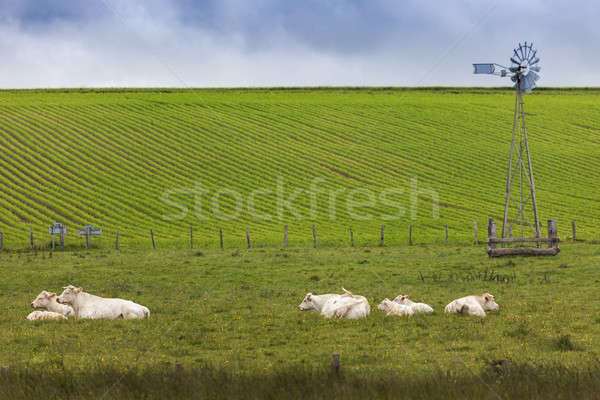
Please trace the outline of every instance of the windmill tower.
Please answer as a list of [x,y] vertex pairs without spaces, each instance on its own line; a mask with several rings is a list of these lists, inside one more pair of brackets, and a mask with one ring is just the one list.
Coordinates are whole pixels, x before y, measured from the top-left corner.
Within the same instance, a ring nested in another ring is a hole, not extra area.
[[523,95],[532,91],[540,77],[538,73],[541,69],[538,64],[540,60],[537,56],[537,50],[533,48],[533,44],[525,42],[513,50],[510,68],[494,63],[479,63],[473,64],[475,74],[492,74],[504,77],[508,76],[515,84],[515,103],[511,146],[507,176],[505,206],[502,233],[502,239],[509,237],[509,224],[517,223],[520,228],[520,238],[522,239],[531,232],[538,240],[540,236],[540,223],[535,193],[535,186],[526,126]]

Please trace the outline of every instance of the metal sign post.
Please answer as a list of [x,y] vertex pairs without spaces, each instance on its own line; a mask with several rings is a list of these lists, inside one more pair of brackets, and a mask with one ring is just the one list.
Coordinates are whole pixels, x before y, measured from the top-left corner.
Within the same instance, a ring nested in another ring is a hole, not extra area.
[[49,234],[52,235],[52,248],[54,251],[55,247],[55,235],[59,234],[61,249],[64,249],[64,236],[67,232],[67,227],[63,224],[59,222],[55,223],[49,227]]
[[89,244],[90,236],[93,235],[101,235],[102,233],[102,229],[98,228],[96,228],[92,225],[87,225],[82,229],[78,229],[78,235],[82,236],[85,235],[86,237],[86,249],[89,249]]

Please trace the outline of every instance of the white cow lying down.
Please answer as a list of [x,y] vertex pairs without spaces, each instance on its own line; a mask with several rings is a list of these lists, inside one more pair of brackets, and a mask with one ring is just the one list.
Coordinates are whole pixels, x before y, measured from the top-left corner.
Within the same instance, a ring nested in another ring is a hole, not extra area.
[[34,311],[27,315],[26,319],[29,320],[67,320],[67,317],[60,313],[49,311],[41,311],[37,310],[39,311]]
[[352,319],[363,318],[369,315],[370,311],[370,306],[366,298],[358,295],[354,295],[343,288],[344,294],[329,294],[317,295],[309,293],[305,296],[302,302],[297,308],[302,311],[312,310],[328,318],[345,318]]
[[464,315],[470,315],[482,317],[486,316],[485,311],[496,311],[500,308],[494,299],[494,296],[488,293],[485,293],[479,296],[473,295],[457,299],[448,304],[445,308],[445,312],[450,313],[460,313]]
[[116,319],[120,318],[127,319],[138,319],[149,318],[150,312],[148,308],[130,301],[116,298],[104,298],[84,292],[81,287],[79,289],[69,284],[64,290],[57,300],[61,304],[66,304],[72,306],[77,318],[104,319]]
[[73,308],[67,305],[59,304],[57,301],[57,297],[56,293],[48,292],[43,290],[34,300],[31,304],[32,308],[39,310],[46,310],[52,312],[58,313],[67,316],[74,316],[74,312]]
[[410,307],[415,313],[425,313],[434,312],[433,308],[427,304],[423,303],[417,303],[410,300],[407,295],[399,295],[392,301],[400,304],[405,305]]
[[397,303],[397,302],[389,300],[390,299],[386,298],[378,305],[378,309],[386,312],[386,315],[395,315],[399,316],[406,315],[413,315],[414,313],[413,309],[409,306]]

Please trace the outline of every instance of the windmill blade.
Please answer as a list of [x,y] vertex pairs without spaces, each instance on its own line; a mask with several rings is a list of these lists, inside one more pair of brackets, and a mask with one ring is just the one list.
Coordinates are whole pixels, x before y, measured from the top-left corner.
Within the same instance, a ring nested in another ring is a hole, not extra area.
[[527,74],[528,79],[533,80],[531,81],[536,82],[540,79],[540,75],[535,72],[531,71],[530,71],[528,75]]
[[531,66],[537,64],[540,60],[539,58],[536,58],[528,64]]
[[529,56],[528,60],[531,65],[531,59],[532,61],[535,57],[537,53],[537,50],[533,50],[532,54],[530,54],[530,58]]
[[525,41],[524,46],[524,59],[528,59],[528,55],[530,51],[530,48],[528,46],[527,41]]
[[[516,49],[513,49],[514,55],[514,57],[518,60],[520,61],[516,62],[517,64],[521,64],[520,63],[522,60],[518,53]],[[511,58],[511,62],[513,59],[514,58]]]
[[512,58],[511,56],[510,61],[513,63],[517,65],[520,65],[521,62],[516,59],[513,56]]
[[525,76],[521,76],[520,81],[520,86],[519,88],[521,93],[531,93],[531,92],[536,86],[536,82],[539,78],[539,74],[538,76],[535,72],[530,72],[529,74]]
[[519,42],[519,51],[521,55],[521,60],[525,60],[524,52],[521,44]]
[[530,69],[531,71],[540,72],[541,68],[540,66],[532,66],[534,67],[530,67]]

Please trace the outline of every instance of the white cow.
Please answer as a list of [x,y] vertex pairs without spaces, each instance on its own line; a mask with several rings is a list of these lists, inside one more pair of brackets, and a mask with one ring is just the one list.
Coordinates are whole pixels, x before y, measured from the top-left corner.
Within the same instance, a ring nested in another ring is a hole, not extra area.
[[400,304],[405,305],[410,307],[415,313],[429,313],[434,311],[432,307],[427,304],[423,303],[416,303],[410,300],[407,295],[399,295],[392,301]]
[[386,312],[386,315],[393,315],[400,316],[407,315],[409,316],[414,314],[413,309],[409,306],[405,305],[392,301],[386,298],[378,305],[378,309]]
[[116,319],[120,318],[127,319],[138,319],[149,318],[150,312],[148,308],[130,301],[116,298],[104,298],[84,292],[81,287],[79,288],[70,285],[65,287],[63,293],[58,297],[57,301],[62,304],[67,304],[73,307],[76,318],[105,319]]
[[369,315],[370,311],[370,306],[367,299],[363,296],[355,295],[343,288],[344,294],[331,294],[317,295],[309,293],[305,296],[302,302],[298,307],[299,310],[304,311],[312,310],[328,318],[345,318],[352,319],[363,318]]
[[496,311],[500,308],[494,299],[494,296],[488,293],[485,293],[479,296],[473,295],[457,299],[448,304],[445,308],[445,312],[450,313],[460,313],[464,315],[471,315],[481,317],[486,317],[486,311]]
[[43,290],[34,300],[31,304],[32,308],[39,310],[45,310],[61,314],[67,316],[74,316],[74,312],[73,308],[67,305],[59,304],[57,301],[57,297],[56,293],[48,292]]
[[60,313],[49,311],[33,311],[25,318],[28,320],[67,320],[66,316]]

